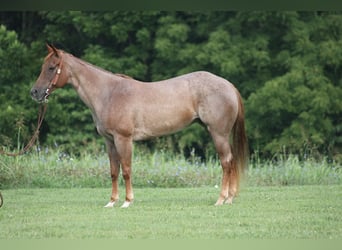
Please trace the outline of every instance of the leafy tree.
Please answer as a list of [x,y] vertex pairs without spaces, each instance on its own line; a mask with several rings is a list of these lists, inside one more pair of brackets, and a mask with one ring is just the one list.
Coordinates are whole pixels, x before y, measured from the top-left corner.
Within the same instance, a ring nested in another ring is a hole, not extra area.
[[[266,158],[284,150],[301,155],[317,152],[339,159],[342,140],[341,102],[342,56],[342,12],[275,12],[263,11],[241,12],[223,11],[201,12],[129,11],[99,12],[69,11],[0,12],[0,71],[0,134],[1,141],[10,144],[16,141],[20,124],[22,137],[29,134],[36,115],[36,104],[28,100],[30,87],[37,77],[46,51],[44,44],[46,40],[74,55],[113,72],[123,73],[143,81],[156,81],[198,70],[206,70],[226,78],[237,86],[245,102],[248,135],[252,152],[256,150]],[[74,152],[79,146],[91,144],[99,138],[95,133],[90,113],[71,87],[55,92],[50,98],[49,108],[42,132],[41,143],[64,145]],[[189,155],[194,151],[201,156],[210,155],[214,152],[210,137],[203,127],[196,125],[174,135],[145,143],[150,148],[161,147]]]
[[337,130],[341,123],[342,103],[341,74],[342,58],[340,49],[338,49],[341,44],[341,27],[337,23],[342,24],[341,15],[329,15],[323,14],[310,16],[305,15],[295,20],[289,28],[283,34],[283,42],[278,45],[282,48],[275,57],[275,64],[284,70],[284,74],[266,81],[264,85],[248,97],[247,105],[250,137],[253,147],[257,148],[266,153],[275,153],[286,147],[287,152],[299,153],[303,156],[312,151],[334,154],[333,148],[339,148],[341,140]]
[[27,104],[27,99],[24,93],[29,94],[29,83],[27,80],[29,73],[30,64],[28,52],[26,46],[19,41],[16,31],[8,31],[4,25],[0,25],[0,111],[0,145],[4,146],[8,146],[20,144],[26,139],[29,134],[32,120],[31,118],[33,105]]

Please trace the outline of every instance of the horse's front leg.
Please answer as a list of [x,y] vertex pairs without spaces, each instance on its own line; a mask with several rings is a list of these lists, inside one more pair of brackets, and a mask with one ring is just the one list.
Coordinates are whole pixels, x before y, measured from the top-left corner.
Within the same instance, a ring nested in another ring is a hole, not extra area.
[[110,167],[112,183],[112,191],[111,198],[107,205],[104,207],[113,207],[118,200],[119,200],[118,185],[118,179],[120,170],[120,166],[119,157],[115,147],[114,143],[108,140],[106,140],[107,149],[110,162]]
[[123,208],[127,208],[128,207],[132,204],[134,197],[131,179],[131,175],[132,171],[131,168],[132,154],[133,142],[131,137],[121,136],[123,135],[118,135],[114,137],[115,145],[119,158],[121,165],[122,171],[122,175],[125,182],[126,192],[126,197],[125,201],[121,207]]

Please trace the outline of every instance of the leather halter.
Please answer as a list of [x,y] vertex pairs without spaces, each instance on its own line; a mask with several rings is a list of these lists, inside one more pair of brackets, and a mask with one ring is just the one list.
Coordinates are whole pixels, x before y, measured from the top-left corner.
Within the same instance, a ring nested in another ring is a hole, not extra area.
[[57,83],[59,79],[61,73],[62,65],[62,57],[61,59],[58,66],[59,66],[54,77],[50,83],[49,89],[50,88],[52,87],[50,86],[55,86]]
[[47,98],[52,92],[54,90],[57,83],[61,74],[62,64],[62,56],[61,59],[58,65],[58,67],[55,75],[48,86],[45,92],[45,100],[47,100]]

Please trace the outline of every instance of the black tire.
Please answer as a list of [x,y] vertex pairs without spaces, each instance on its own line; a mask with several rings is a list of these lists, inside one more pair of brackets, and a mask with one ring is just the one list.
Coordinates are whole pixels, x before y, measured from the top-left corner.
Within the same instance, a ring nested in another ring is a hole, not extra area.
[[0,191],[0,207],[2,207],[3,203],[3,197]]

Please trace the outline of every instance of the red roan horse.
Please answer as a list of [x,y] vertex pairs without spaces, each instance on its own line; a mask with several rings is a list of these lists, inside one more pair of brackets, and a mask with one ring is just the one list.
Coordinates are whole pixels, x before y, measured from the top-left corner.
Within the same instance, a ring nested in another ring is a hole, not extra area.
[[[122,174],[126,188],[126,199],[121,207],[129,207],[134,198],[131,181],[131,166],[133,141],[142,140],[176,132],[196,121],[200,121],[208,130],[214,142],[223,170],[221,189],[218,200],[215,205],[230,204],[236,195],[238,190],[240,174],[246,165],[247,153],[247,142],[244,121],[244,107],[239,92],[229,81],[207,72],[195,72],[162,81],[150,83],[141,82],[124,75],[112,73],[90,64],[50,45],[47,45],[48,53],[44,61],[40,75],[31,91],[32,98],[39,102],[45,102],[52,92],[68,83],[72,85],[85,104],[91,109],[92,115],[98,131],[105,139],[109,157],[112,182],[112,193],[110,201],[105,207],[112,207],[119,200],[118,185],[118,178],[121,166]],[[232,131],[232,145],[228,142]]]

